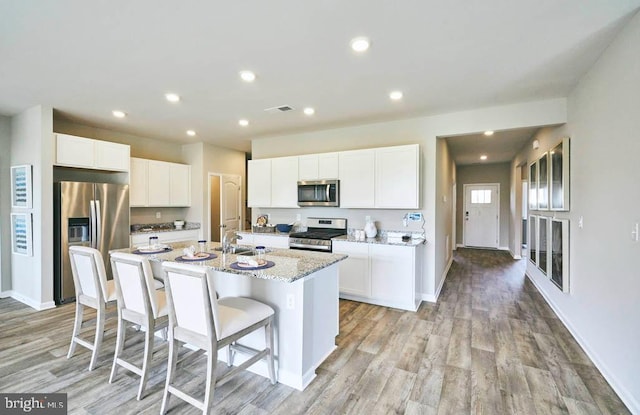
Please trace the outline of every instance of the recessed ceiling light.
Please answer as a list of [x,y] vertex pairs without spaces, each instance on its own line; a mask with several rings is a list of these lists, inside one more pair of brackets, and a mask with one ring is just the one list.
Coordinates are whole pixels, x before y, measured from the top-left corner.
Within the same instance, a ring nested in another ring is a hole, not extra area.
[[113,110],[115,111],[112,111],[113,116],[119,118],[124,118],[126,115],[126,113],[122,111],[118,110]]
[[242,80],[246,82],[253,82],[256,78],[256,76],[254,72],[250,71],[241,71],[239,74]]
[[369,49],[370,45],[370,42],[368,38],[364,37],[357,37],[353,39],[352,39],[350,43],[352,49],[356,52],[363,52]]
[[307,107],[303,109],[304,114],[309,115],[309,116],[314,114],[315,113],[315,109],[311,107]]
[[481,155],[480,158],[480,160],[487,160],[487,155]]
[[173,103],[181,101],[180,100],[180,96],[174,93],[166,93],[165,96],[166,100]]
[[389,95],[390,99],[396,101],[400,100],[403,98],[403,94],[402,91],[392,91]]
[[489,131],[485,131],[484,134],[486,136],[492,136],[494,133],[494,131],[488,130]]
[[186,134],[190,136],[195,136],[196,134],[197,133],[193,130],[188,130],[187,129]]
[[238,121],[238,124],[243,127],[245,127],[249,125],[249,121],[245,119],[242,119]]

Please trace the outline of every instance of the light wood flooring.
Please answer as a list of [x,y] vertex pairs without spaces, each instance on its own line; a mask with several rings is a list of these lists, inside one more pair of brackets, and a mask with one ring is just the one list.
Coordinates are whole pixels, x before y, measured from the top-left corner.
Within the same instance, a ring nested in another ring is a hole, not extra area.
[[[437,305],[424,303],[416,313],[348,301],[340,301],[340,334],[337,339],[338,348],[320,367],[312,383],[303,393],[279,384],[272,386],[266,378],[244,372],[215,391],[216,414],[491,414],[573,414],[629,414],[626,408],[524,274],[525,261],[515,261],[505,252],[458,249]],[[108,323],[102,352],[95,370],[88,373],[89,351],[79,346],[73,359],[66,359],[74,314],[73,304],[38,313],[12,299],[1,299],[0,304],[0,392],[67,392],[70,414],[159,414],[166,368],[167,346],[161,340],[156,341],[155,363],[145,396],[140,402],[135,399],[139,378],[122,368],[114,384],[108,382],[115,341],[115,318]],[[192,390],[202,390],[204,357],[199,357],[185,368],[190,375],[184,380]],[[194,414],[199,412],[178,399],[172,398],[169,414]],[[143,343],[142,335],[130,329],[127,347],[140,357]],[[228,370],[221,363],[219,371]]]

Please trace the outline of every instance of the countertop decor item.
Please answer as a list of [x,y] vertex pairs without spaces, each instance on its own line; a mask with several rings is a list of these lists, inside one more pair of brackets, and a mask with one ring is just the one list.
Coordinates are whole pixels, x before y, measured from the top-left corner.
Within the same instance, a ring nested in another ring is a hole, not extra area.
[[370,217],[367,217],[366,226],[365,224],[364,231],[365,233],[367,238],[375,238],[377,234],[377,229],[374,222],[372,221]]
[[291,231],[293,225],[289,224],[278,224],[277,223],[276,228],[278,232],[287,233]]
[[177,220],[173,222],[176,229],[182,229],[184,226],[185,222],[182,220]]

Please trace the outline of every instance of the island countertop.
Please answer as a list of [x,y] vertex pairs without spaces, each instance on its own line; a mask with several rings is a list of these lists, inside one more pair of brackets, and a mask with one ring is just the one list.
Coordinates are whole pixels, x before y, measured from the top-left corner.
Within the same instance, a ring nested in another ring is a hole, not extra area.
[[[290,283],[295,281],[347,258],[347,255],[330,253],[314,252],[308,251],[270,248],[265,256],[266,260],[274,262],[274,267],[256,270],[237,270],[229,266],[237,260],[237,254],[224,254],[214,249],[220,247],[220,243],[210,241],[207,245],[207,252],[218,256],[211,260],[182,262],[194,265],[208,266],[218,271],[235,274],[248,275],[262,279],[275,280]],[[156,254],[143,254],[152,262],[174,261],[183,255],[183,249],[192,245],[197,248],[199,244],[195,241],[179,242],[169,244],[173,251]],[[126,248],[114,251],[133,253],[137,248]]]

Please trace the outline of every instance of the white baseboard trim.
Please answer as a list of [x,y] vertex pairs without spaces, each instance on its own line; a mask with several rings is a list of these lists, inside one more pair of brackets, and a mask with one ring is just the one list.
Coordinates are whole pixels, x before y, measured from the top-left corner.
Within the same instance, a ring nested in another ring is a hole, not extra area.
[[456,247],[460,248],[464,248],[466,246],[463,244],[456,244]]
[[445,269],[441,276],[441,280],[439,285],[436,289],[434,294],[422,294],[422,300],[432,303],[436,303],[441,291],[453,261],[453,256],[451,256]]
[[499,250],[510,251],[510,248],[508,247],[498,247],[497,249]]
[[8,291],[4,291],[0,292],[0,298],[7,298],[12,297],[13,291],[11,290],[6,290]]
[[38,311],[49,309],[57,307],[56,306],[54,301],[50,301],[41,303],[35,300],[22,295],[14,291],[11,291],[11,297],[18,301],[31,307]]
[[518,260],[522,259],[523,258],[519,255],[514,254],[514,252],[510,249],[509,248],[509,253],[510,253],[513,259]]
[[632,395],[628,389],[618,382],[616,378],[599,357],[599,356],[579,334],[571,324],[569,320],[556,306],[550,299],[540,285],[537,284],[536,280],[527,273],[525,273],[526,277],[531,281],[548,304],[553,310],[581,347],[613,389],[630,411],[631,413],[640,414],[640,402]]

